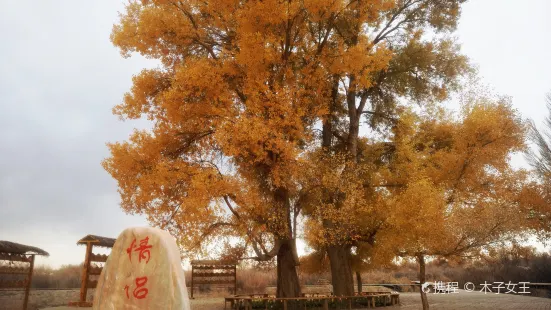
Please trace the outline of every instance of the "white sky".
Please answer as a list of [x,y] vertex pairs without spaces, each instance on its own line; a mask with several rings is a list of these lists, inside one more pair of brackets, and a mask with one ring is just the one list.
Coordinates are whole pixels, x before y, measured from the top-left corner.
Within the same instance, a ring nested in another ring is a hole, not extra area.
[[[53,1],[1,0],[0,23],[0,151],[0,239],[37,246],[51,253],[50,258],[39,258],[37,263],[57,267],[63,264],[78,264],[84,259],[84,247],[76,247],[76,241],[88,233],[116,237],[125,227],[146,225],[145,219],[124,214],[119,208],[116,184],[100,165],[100,161],[108,155],[105,142],[125,140],[133,128],[144,123],[120,122],[111,113],[111,108],[120,102],[123,94],[131,86],[131,76],[153,63],[142,58],[123,59],[109,41],[111,27],[117,20],[117,12],[123,9],[122,2],[111,0],[80,1],[68,0]],[[551,22],[548,18],[551,0],[478,0],[465,3],[457,37],[463,45],[463,51],[480,68],[480,74],[496,93],[511,96],[515,107],[527,118],[533,118],[539,125],[547,114],[544,97],[551,87]]]

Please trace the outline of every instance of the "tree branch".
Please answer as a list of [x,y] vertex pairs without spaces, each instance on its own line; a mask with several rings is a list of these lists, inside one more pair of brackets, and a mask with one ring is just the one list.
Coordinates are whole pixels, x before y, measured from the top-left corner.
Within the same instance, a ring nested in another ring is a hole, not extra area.
[[410,21],[409,19],[421,8],[418,8],[409,13],[404,19],[399,22],[393,27],[391,26],[401,14],[407,9],[417,3],[422,2],[421,0],[408,0],[403,7],[399,8],[393,15],[382,30],[378,33],[373,42],[373,45],[375,45],[381,41],[388,37],[389,34],[396,30],[404,23]]
[[229,209],[236,218],[240,220],[241,218],[241,217],[238,212],[234,209],[231,203],[230,203],[228,195],[224,195],[223,198],[225,202]]
[[181,204],[179,204],[172,213],[170,217],[165,222],[162,226],[161,229],[165,229],[165,228],[173,219],[175,215],[179,210],[181,206]]
[[368,114],[376,116],[387,119],[396,123],[397,119],[392,117],[387,114],[379,112],[371,111],[363,111],[362,113],[364,114]]
[[268,261],[274,258],[277,254],[282,245],[282,242],[276,239],[274,243],[274,246],[270,252],[264,253],[263,253],[259,250],[257,242],[253,239],[252,246],[254,251],[257,256],[255,257],[247,257],[242,259],[251,259],[257,261]]

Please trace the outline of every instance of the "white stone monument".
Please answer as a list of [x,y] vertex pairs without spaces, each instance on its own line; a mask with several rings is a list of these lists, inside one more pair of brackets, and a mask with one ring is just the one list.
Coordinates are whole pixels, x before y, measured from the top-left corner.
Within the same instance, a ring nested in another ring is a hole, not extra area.
[[94,296],[93,306],[94,310],[152,309],[191,310],[181,262],[180,253],[175,240],[168,232],[155,228],[141,227],[139,228],[128,228],[121,233],[116,241],[101,273]]

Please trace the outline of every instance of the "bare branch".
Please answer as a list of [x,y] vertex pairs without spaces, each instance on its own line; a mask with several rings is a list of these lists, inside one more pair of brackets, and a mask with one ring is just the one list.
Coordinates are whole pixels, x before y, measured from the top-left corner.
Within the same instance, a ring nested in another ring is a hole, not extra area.
[[179,210],[181,206],[181,204],[179,204],[172,213],[170,217],[165,222],[161,227],[161,229],[165,229],[165,228],[173,219],[175,215]]
[[225,202],[229,209],[232,213],[237,219],[241,219],[241,217],[237,211],[235,210],[229,200],[229,198],[226,194],[223,198]]
[[397,19],[401,15],[409,8],[415,4],[422,2],[421,0],[408,0],[404,5],[404,6],[398,9],[389,20],[385,26],[378,34],[375,38],[373,42],[374,46],[375,45],[386,38],[387,38],[389,34],[397,30],[404,23],[412,21],[411,19],[415,14],[422,7],[419,7],[406,15],[406,17],[393,26],[393,24]]
[[398,119],[394,118],[387,114],[379,112],[371,111],[363,111],[362,113],[366,114],[370,114],[371,115],[376,116],[387,119],[391,121],[396,122],[397,120]]

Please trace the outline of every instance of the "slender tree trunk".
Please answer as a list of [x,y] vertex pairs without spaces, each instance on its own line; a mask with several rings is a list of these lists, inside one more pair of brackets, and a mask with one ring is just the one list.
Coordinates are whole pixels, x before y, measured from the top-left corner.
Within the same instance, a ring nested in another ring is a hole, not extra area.
[[357,289],[358,294],[362,293],[362,287],[363,285],[360,271],[356,271],[356,275]]
[[338,101],[339,91],[339,76],[334,74],[333,79],[333,83],[331,95],[331,101],[329,105],[329,113],[323,121],[322,134],[322,147],[328,150],[332,147],[333,131],[333,122],[334,112],[338,105],[339,105]]
[[328,255],[330,260],[332,280],[333,290],[334,295],[339,296],[353,296],[354,292],[352,272],[349,247],[344,245],[332,245],[327,248]]
[[358,149],[357,142],[358,144],[359,126],[359,117],[356,118],[358,119],[354,119],[350,121],[349,127],[348,148],[349,154],[354,162],[357,162]]
[[425,277],[426,274],[425,269],[425,262],[424,255],[421,254],[417,256],[419,264],[420,269],[419,270],[419,276],[421,287],[420,291],[422,304],[423,306],[423,310],[429,310],[429,305],[427,297],[427,295],[424,291],[422,287],[426,280]]

